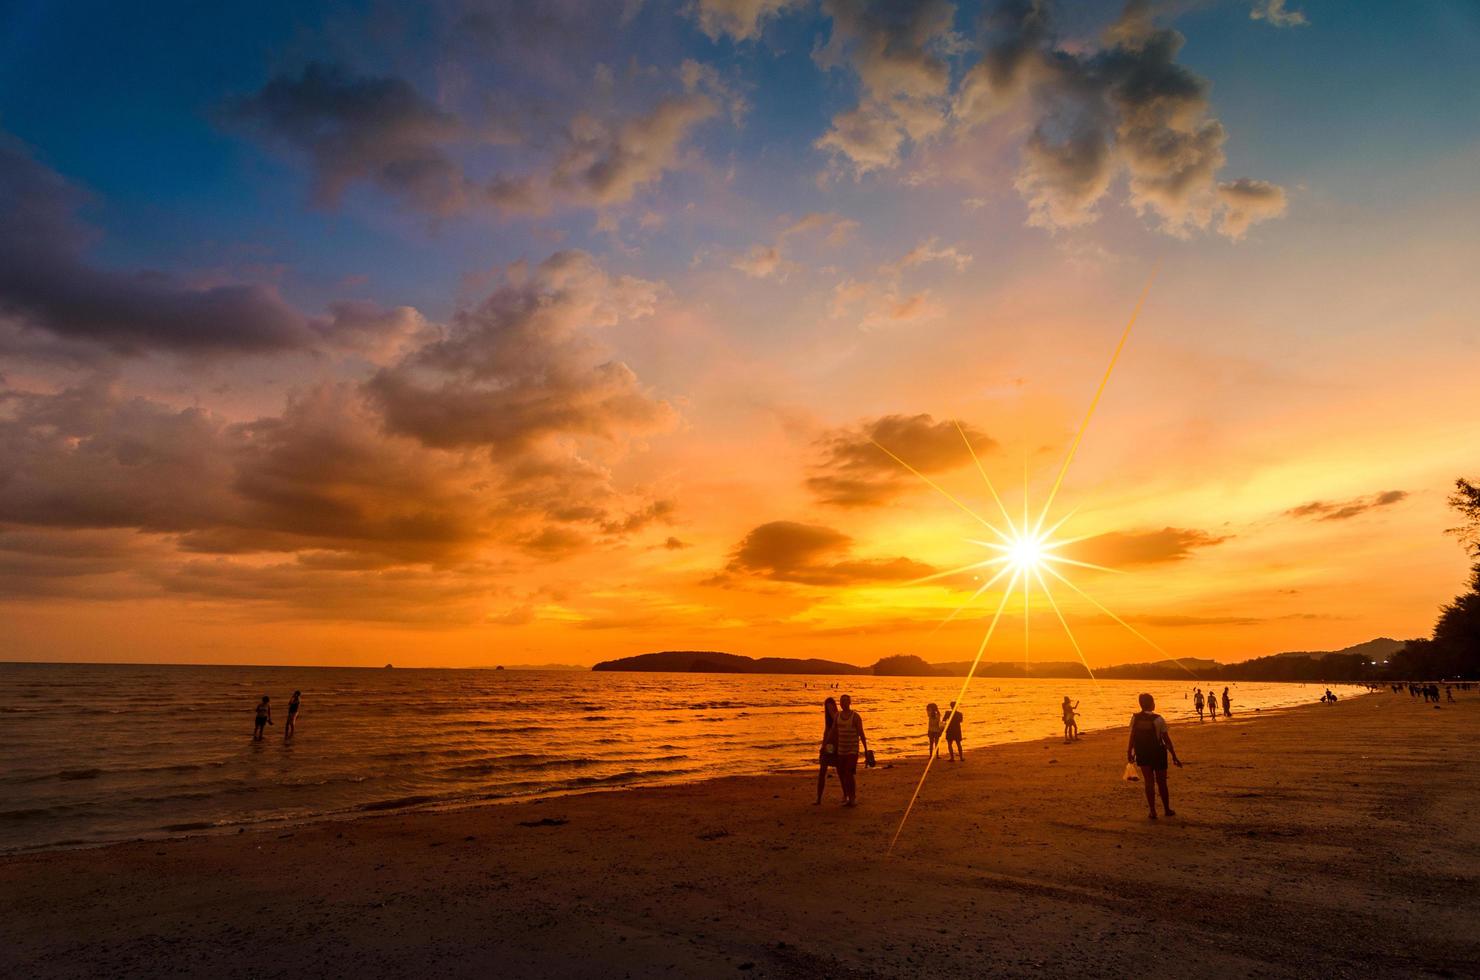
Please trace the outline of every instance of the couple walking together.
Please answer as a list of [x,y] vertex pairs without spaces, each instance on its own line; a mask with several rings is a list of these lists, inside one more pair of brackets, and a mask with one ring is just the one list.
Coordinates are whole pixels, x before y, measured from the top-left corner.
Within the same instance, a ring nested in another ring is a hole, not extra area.
[[837,702],[830,696],[824,701],[825,728],[819,753],[819,766],[816,805],[821,805],[829,765],[836,769],[843,792],[845,806],[856,806],[856,774],[861,746],[866,756],[870,755],[861,715],[851,709],[851,696],[844,693]]

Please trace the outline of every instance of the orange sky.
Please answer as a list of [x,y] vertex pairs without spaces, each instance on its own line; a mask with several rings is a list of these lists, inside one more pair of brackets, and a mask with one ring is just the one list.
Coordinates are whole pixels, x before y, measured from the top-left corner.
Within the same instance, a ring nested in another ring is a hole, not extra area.
[[[519,87],[423,37],[393,58],[431,74],[354,64],[245,74],[215,96],[219,116],[171,115],[169,90],[154,93],[173,138],[225,156],[210,181],[162,186],[103,164],[117,147],[73,144],[37,124],[0,138],[0,208],[12,211],[0,290],[0,659],[423,665],[576,664],[669,648],[870,662],[893,653],[961,661],[974,655],[1000,587],[941,625],[977,588],[970,574],[917,585],[916,579],[981,559],[985,528],[873,446],[877,439],[990,522],[998,512],[956,429],[968,431],[1010,511],[1045,501],[1139,295],[1156,269],[1144,307],[1053,505],[1069,555],[1120,569],[1064,572],[1170,655],[1230,659],[1425,634],[1466,573],[1444,500],[1456,476],[1476,476],[1473,380],[1480,368],[1480,202],[1476,134],[1422,130],[1404,108],[1328,91],[1297,113],[1278,94],[1330,71],[1351,22],[1249,18],[1247,4],[1145,18],[1137,3],[1075,18],[1059,35],[1017,38],[1041,56],[1004,82],[978,73],[1002,24],[938,1],[907,23],[855,21],[835,6],[698,4],[644,11],[649,28],[530,38]],[[1046,596],[1010,597],[987,660],[1075,658]],[[1054,591],[1090,665],[1159,659],[1164,655],[1065,588]],[[1106,114],[1103,154],[1075,156],[1055,107],[1089,88]],[[491,92],[533,95],[508,134],[476,120]],[[1130,61],[1167,87],[1138,104],[1114,73]],[[1343,127],[1366,111],[1361,146],[1301,136],[1300,125]],[[541,45],[589,45],[599,69],[580,77]],[[1269,54],[1268,74],[1235,66],[1243,44]],[[431,160],[438,184],[411,182],[406,167]],[[1151,159],[1150,145],[1176,145],[1177,162]]]

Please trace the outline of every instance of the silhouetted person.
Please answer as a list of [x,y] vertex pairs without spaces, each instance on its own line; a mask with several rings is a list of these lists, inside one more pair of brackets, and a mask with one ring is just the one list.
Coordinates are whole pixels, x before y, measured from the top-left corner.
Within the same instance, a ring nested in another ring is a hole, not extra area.
[[943,731],[943,725],[940,711],[937,705],[933,702],[926,705],[927,719],[927,734],[929,746],[929,757],[934,758],[938,753],[938,744]]
[[264,738],[265,726],[272,723],[271,717],[270,696],[264,695],[256,706],[253,741],[259,741]]
[[1225,718],[1229,717],[1231,713],[1231,700],[1228,687],[1225,686],[1222,695],[1222,710]]
[[867,741],[861,716],[851,709],[851,695],[843,694],[840,698],[840,709],[834,721],[834,730],[836,741],[836,766],[844,794],[844,806],[856,806],[856,773],[861,745],[867,751]]
[[287,712],[287,716],[284,733],[285,741],[293,736],[295,732],[295,726],[296,716],[300,708],[301,691],[295,690],[292,695],[289,702]]
[[818,757],[819,767],[817,781],[817,793],[815,805],[821,805],[829,766],[836,766],[836,749],[834,725],[838,711],[835,699],[829,695],[824,702],[825,726]]
[[1071,704],[1069,696],[1064,696],[1061,707],[1064,729],[1064,740],[1066,744],[1078,739],[1077,731],[1076,712],[1078,701]]
[[1209,719],[1215,721],[1218,715],[1218,699],[1216,693],[1210,690],[1207,697],[1207,707]]
[[1141,710],[1131,718],[1127,758],[1141,769],[1150,819],[1156,820],[1155,795],[1159,790],[1165,815],[1172,816],[1175,812],[1170,808],[1167,778],[1169,753],[1172,762],[1181,767],[1164,719],[1154,711],[1154,698],[1148,692],[1138,696]]
[[1194,699],[1194,707],[1201,723],[1204,719],[1204,715],[1205,701],[1203,693],[1200,688],[1195,690]]
[[964,761],[964,750],[962,746],[962,725],[964,718],[953,700],[947,713],[945,736],[948,748],[948,761]]

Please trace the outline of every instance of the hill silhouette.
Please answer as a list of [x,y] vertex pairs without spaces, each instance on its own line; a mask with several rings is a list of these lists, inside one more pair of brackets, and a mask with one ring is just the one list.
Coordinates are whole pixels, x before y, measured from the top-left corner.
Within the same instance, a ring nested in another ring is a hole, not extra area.
[[[1142,679],[1286,681],[1361,681],[1381,673],[1371,665],[1380,665],[1405,647],[1405,642],[1382,637],[1335,651],[1287,651],[1227,665],[1203,657],[1117,665],[1096,669],[1093,675],[1103,679]],[[596,671],[708,673],[855,675],[941,677],[964,677],[972,665],[969,661],[930,663],[911,653],[885,657],[868,667],[825,660],[772,657],[755,658],[718,651],[662,651],[602,662],[591,668]],[[995,661],[978,664],[976,677],[1086,679],[1091,675],[1083,664],[1070,661],[1023,662]]]

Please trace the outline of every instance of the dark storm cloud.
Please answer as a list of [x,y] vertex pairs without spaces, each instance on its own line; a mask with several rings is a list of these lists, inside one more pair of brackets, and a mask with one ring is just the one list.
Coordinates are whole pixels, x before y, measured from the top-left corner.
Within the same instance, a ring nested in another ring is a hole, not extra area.
[[1064,556],[1113,568],[1179,561],[1191,557],[1195,550],[1212,547],[1229,539],[1225,536],[1218,536],[1202,530],[1167,527],[1159,530],[1126,532],[1112,532],[1087,539],[1065,549]]
[[912,580],[933,573],[933,567],[905,558],[862,559],[850,557],[853,542],[850,537],[832,528],[789,521],[778,521],[761,525],[750,531],[736,548],[724,574],[716,581],[724,581],[727,576],[748,576],[801,584],[826,586]]
[[923,473],[934,473],[971,464],[971,456],[962,438],[962,431],[980,456],[996,450],[997,442],[969,425],[951,420],[936,421],[929,413],[911,416],[895,415],[881,417],[849,429],[838,430],[822,438],[823,456],[814,475],[806,483],[821,502],[841,506],[872,506],[884,504],[898,496],[916,478],[881,449],[880,445]]
[[1346,520],[1376,509],[1393,505],[1409,497],[1408,491],[1392,490],[1338,502],[1314,501],[1292,508],[1285,512],[1286,516],[1324,521]]

